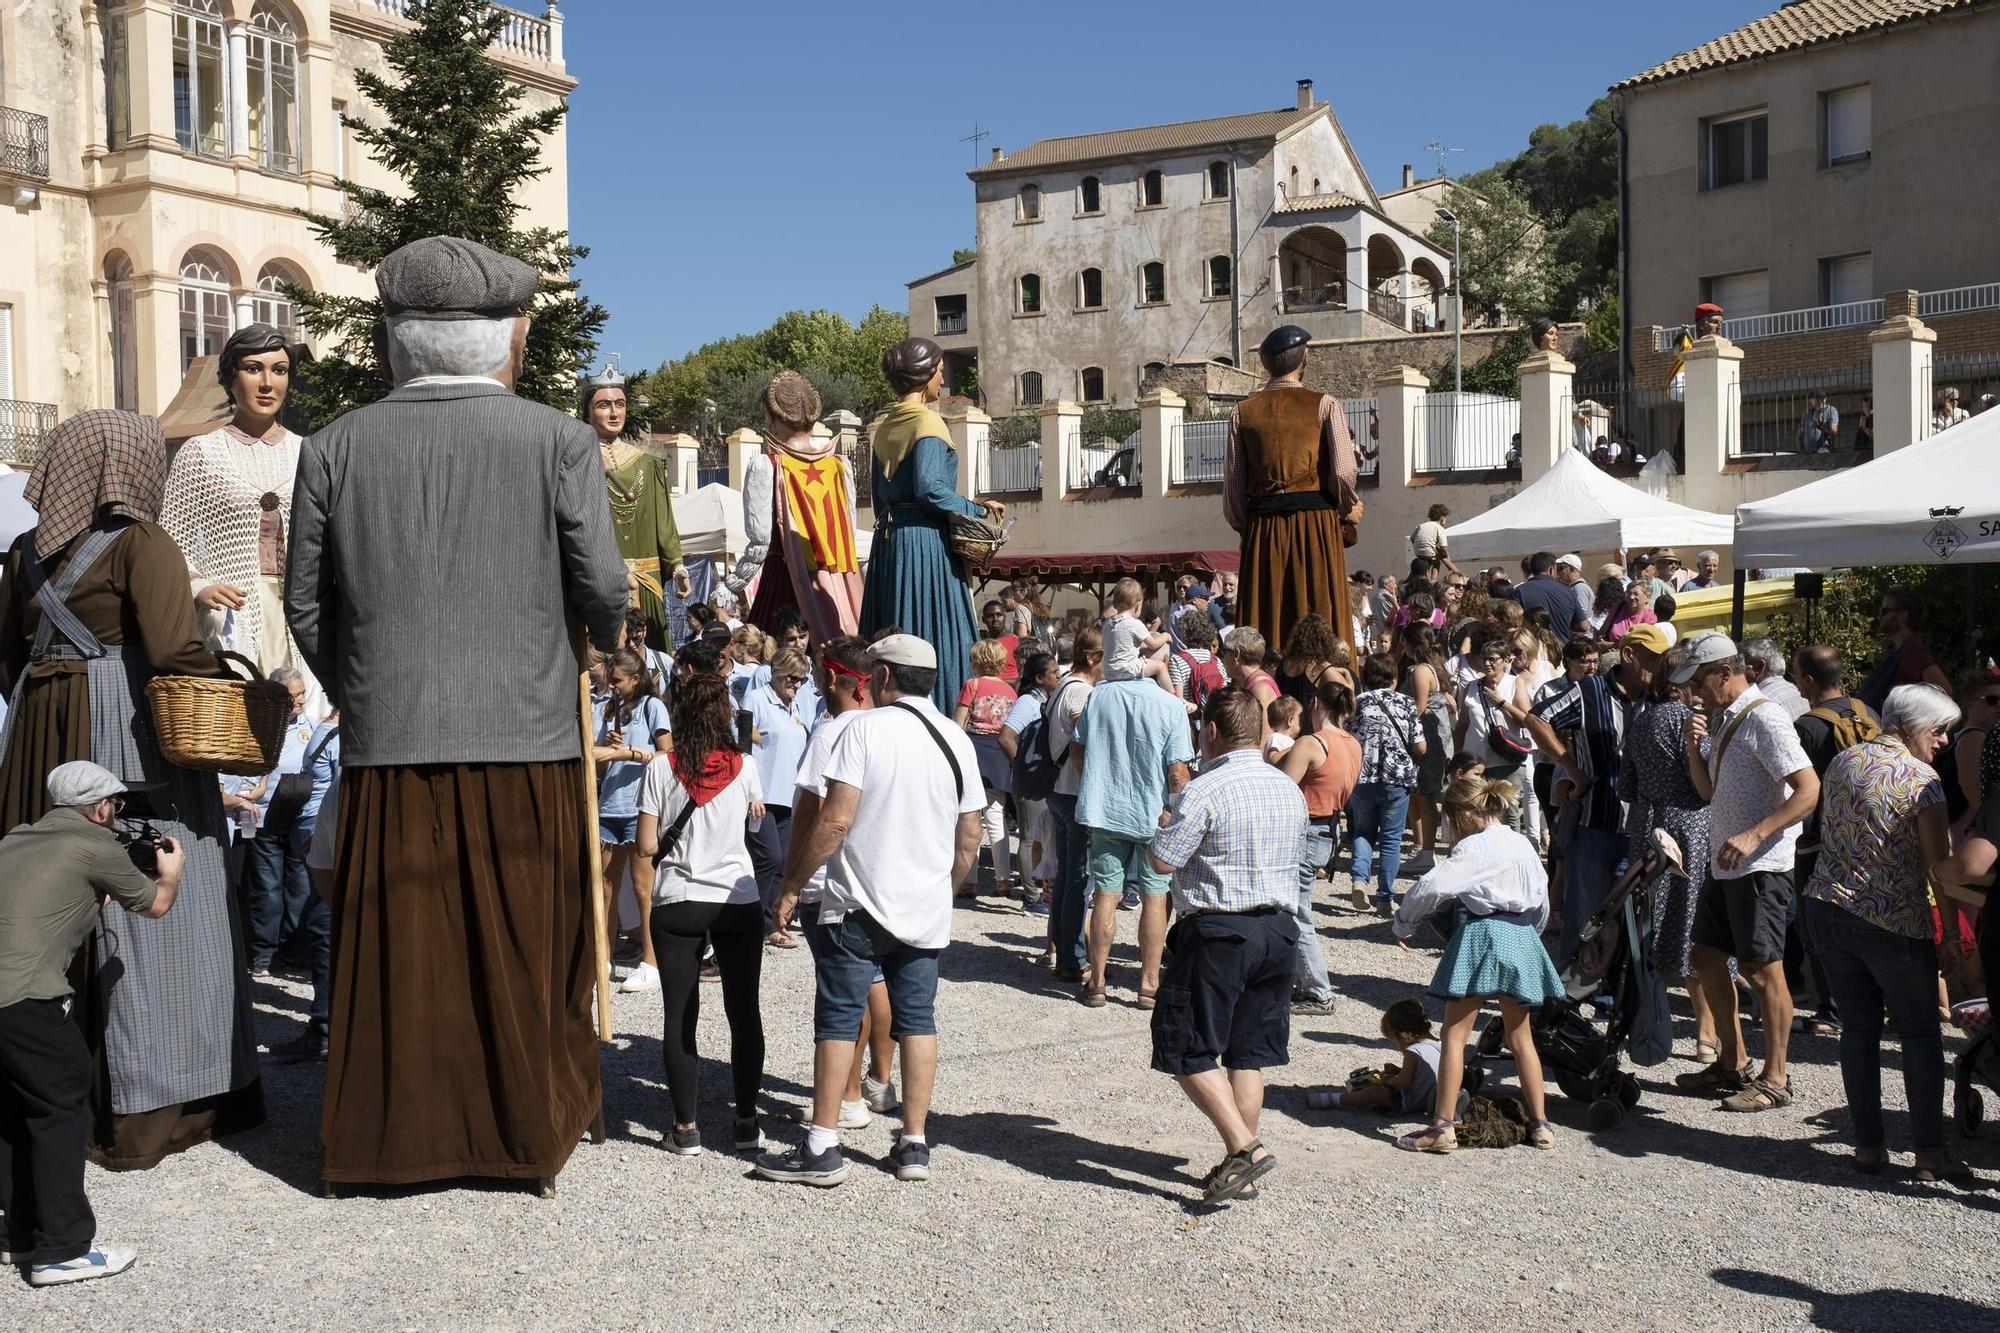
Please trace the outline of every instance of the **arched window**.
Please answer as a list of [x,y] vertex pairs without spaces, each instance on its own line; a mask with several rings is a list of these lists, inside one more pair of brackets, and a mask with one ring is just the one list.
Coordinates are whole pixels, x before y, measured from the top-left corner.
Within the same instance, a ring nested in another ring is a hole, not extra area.
[[1080,388],[1082,401],[1088,403],[1100,402],[1104,400],[1104,371],[1097,367],[1084,367],[1080,373]]
[[1212,359],[1218,364],[1234,368],[1235,363],[1231,357],[1227,356],[1219,356]]
[[105,264],[105,275],[109,285],[109,323],[108,335],[111,357],[113,406],[122,410],[137,411],[137,334],[132,264],[120,253],[110,257]]
[[1299,173],[1298,167],[1294,165],[1289,169],[1289,197],[1298,197]]
[[1021,186],[1018,195],[1018,220],[1026,222],[1038,221],[1040,216],[1041,198],[1039,187],[1033,183]]
[[1020,314],[1037,314],[1041,312],[1042,294],[1039,274],[1028,273],[1021,276],[1018,283],[1018,305]]
[[1102,212],[1100,180],[1095,176],[1086,176],[1080,181],[1078,210],[1079,214],[1094,214]]
[[303,280],[282,263],[273,262],[265,265],[259,275],[252,303],[253,317],[256,321],[272,325],[292,338],[298,335],[298,323],[295,304],[281,291],[281,285],[288,282],[303,287]]
[[1148,361],[1141,369],[1141,382],[1143,383],[1164,372],[1166,368],[1165,363],[1157,361]]
[[1321,182],[1319,178],[1315,177],[1312,181],[1312,194],[1316,196],[1321,193]]
[[1141,207],[1155,207],[1163,204],[1163,177],[1160,170],[1153,169],[1145,172],[1141,179]]
[[225,262],[212,251],[197,248],[188,251],[181,264],[180,300],[181,368],[183,374],[196,358],[219,353],[232,330],[230,286]]
[[1167,299],[1165,268],[1162,261],[1149,261],[1140,267],[1140,304],[1148,305],[1164,303]]
[[1036,406],[1041,404],[1043,400],[1042,377],[1039,372],[1027,371],[1019,375],[1018,403],[1023,406]]
[[287,16],[267,0],[263,0],[254,11],[247,30],[247,113],[248,147],[253,157],[266,169],[294,175],[299,169],[298,144],[298,61],[296,35]]
[[1227,199],[1230,193],[1230,175],[1228,162],[1218,160],[1209,164],[1207,171],[1209,197],[1213,199]]
[[227,155],[227,92],[222,21],[217,0],[175,0],[173,18],[173,82],[176,136],[182,150],[206,156],[221,157]]
[[1229,255],[1218,255],[1208,258],[1206,267],[1208,295],[1212,297],[1228,297],[1232,291],[1232,265]]
[[1103,293],[1102,271],[1096,268],[1086,268],[1079,274],[1078,307],[1085,310],[1101,308],[1104,304]]

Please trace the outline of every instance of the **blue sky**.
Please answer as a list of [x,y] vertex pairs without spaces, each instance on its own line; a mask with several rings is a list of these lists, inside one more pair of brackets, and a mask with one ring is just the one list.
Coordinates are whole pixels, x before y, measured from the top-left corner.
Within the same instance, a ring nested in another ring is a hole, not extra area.
[[991,133],[979,149],[1018,149],[1034,139],[1291,105],[1295,79],[1309,76],[1334,109],[1378,189],[1394,188],[1406,161],[1433,175],[1432,139],[1463,150],[1447,159],[1455,176],[1520,151],[1534,125],[1577,118],[1612,82],[1778,8],[1776,0],[1555,0],[1249,5],[1158,0],[1020,0],[964,6],[782,1],[713,5],[664,0],[576,0],[564,5],[566,65],[581,82],[568,120],[572,235],[593,251],[580,268],[585,290],[612,313],[600,344],[632,368],[649,367],[715,338],[761,328],[787,309],[829,308],[857,318],[873,303],[904,309],[906,281],[948,264],[953,248],[972,245],[971,144],[960,142],[977,125]]

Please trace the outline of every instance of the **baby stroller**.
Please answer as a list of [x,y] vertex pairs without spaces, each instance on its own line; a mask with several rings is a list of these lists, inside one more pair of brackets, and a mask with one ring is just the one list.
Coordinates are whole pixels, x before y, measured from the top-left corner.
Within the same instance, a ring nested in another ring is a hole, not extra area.
[[1997,1040],[1990,998],[1965,1002],[1953,1008],[1953,1018],[1962,1028],[1977,1029],[1975,1037],[1954,1061],[1954,1118],[1960,1133],[1967,1137],[1977,1137],[1984,1117],[1984,1100],[1975,1082],[2000,1093],[2000,1040]]
[[[1653,908],[1659,886],[1668,874],[1680,870],[1680,850],[1669,835],[1657,830],[1644,856],[1621,876],[1605,901],[1583,927],[1579,950],[1563,973],[1567,996],[1544,1004],[1531,1018],[1531,1033],[1546,1076],[1570,1099],[1588,1103],[1587,1124],[1592,1131],[1613,1129],[1640,1099],[1640,1084],[1620,1063],[1638,1028],[1642,1036],[1634,1053],[1635,1063],[1657,1064],[1671,1054],[1671,1018],[1652,958]],[[1480,1059],[1494,1059],[1504,1054],[1503,1031],[1497,1016],[1486,1023],[1476,1046]]]

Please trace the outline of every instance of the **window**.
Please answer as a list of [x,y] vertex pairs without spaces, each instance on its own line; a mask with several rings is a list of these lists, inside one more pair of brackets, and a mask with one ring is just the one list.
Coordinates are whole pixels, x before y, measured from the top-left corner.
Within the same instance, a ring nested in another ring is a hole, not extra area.
[[1163,175],[1157,168],[1145,172],[1140,181],[1140,207],[1157,207],[1163,205],[1164,199]]
[[1762,315],[1770,312],[1768,270],[1757,270],[1708,278],[1704,283],[1706,300],[1722,306],[1726,318],[1733,319]]
[[1164,263],[1158,261],[1149,261],[1140,268],[1140,303],[1145,305],[1160,304],[1166,301],[1166,284]]
[[934,330],[939,335],[953,335],[967,333],[969,326],[967,297],[963,294],[934,297]]
[[1030,273],[1022,276],[1018,283],[1018,312],[1022,314],[1039,314],[1041,310],[1041,282],[1039,275]]
[[1086,268],[1079,274],[1078,308],[1086,310],[1103,308],[1103,287],[1101,270],[1094,268]]
[[1871,253],[1863,253],[1826,259],[1821,262],[1822,302],[1827,305],[1841,305],[1872,300],[1875,296]]
[[1712,189],[1765,179],[1767,175],[1767,113],[1761,109],[1751,113],[1708,122],[1706,126],[1708,188]]
[[115,255],[106,262],[106,275],[109,285],[109,338],[111,357],[114,408],[130,411],[137,411],[137,347],[132,264],[122,255]]
[[1218,364],[1228,367],[1234,368],[1235,363],[1231,357],[1225,356],[1219,356],[1212,359]]
[[1041,404],[1043,400],[1042,377],[1039,372],[1028,371],[1021,373],[1019,378],[1018,403],[1023,406],[1035,406]]
[[1228,297],[1232,291],[1232,267],[1230,258],[1226,254],[1209,257],[1206,265],[1208,293],[1209,297]]
[[1139,393],[1143,395],[1149,381],[1160,375],[1164,374],[1166,367],[1163,362],[1155,361],[1149,361],[1140,368],[1137,388]]
[[1229,164],[1224,161],[1216,161],[1209,164],[1207,172],[1208,198],[1217,200],[1229,198],[1230,193],[1230,177]]
[[181,264],[180,304],[181,368],[183,374],[197,357],[218,354],[232,330],[231,293],[223,261],[211,251],[196,249],[188,252]]
[[1018,196],[1018,222],[1034,222],[1040,219],[1041,198],[1038,185],[1030,184],[1021,187]]
[[99,0],[104,46],[103,67],[107,147],[115,152],[124,146],[130,134],[130,76],[127,39],[127,20],[122,10],[113,12],[105,0]]
[[1099,367],[1085,367],[1080,373],[1081,400],[1087,403],[1104,402],[1104,371]]
[[0,399],[12,399],[14,394],[12,362],[13,334],[13,304],[0,302]]
[[1078,210],[1079,214],[1096,214],[1102,211],[1100,179],[1094,176],[1085,176],[1079,184]]
[[1832,166],[1868,159],[1871,149],[1872,121],[1872,99],[1870,86],[1864,85],[1823,94],[1823,166]]
[[298,60],[296,39],[290,21],[266,0],[255,9],[247,29],[247,145],[253,157],[266,169],[291,174],[298,172]]
[[1296,198],[1299,194],[1299,172],[1297,166],[1292,166],[1289,171],[1289,184],[1288,197]]
[[1319,178],[1313,178],[1311,189],[1312,195],[1316,196],[1321,193],[1321,182]]
[[281,264],[274,262],[265,266],[258,278],[256,293],[252,300],[253,320],[274,326],[289,337],[297,336],[297,318],[294,303],[281,291],[281,285],[288,282],[302,286],[301,280]]
[[173,19],[173,76],[176,138],[185,151],[219,158],[227,154],[225,65],[223,55],[223,32],[217,0],[175,0]]

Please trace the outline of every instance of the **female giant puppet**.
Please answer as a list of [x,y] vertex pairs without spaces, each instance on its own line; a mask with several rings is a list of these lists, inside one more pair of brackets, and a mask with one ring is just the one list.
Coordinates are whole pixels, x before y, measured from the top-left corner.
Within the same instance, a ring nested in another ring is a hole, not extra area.
[[685,598],[691,589],[690,577],[682,562],[682,546],[672,507],[671,488],[660,461],[622,438],[629,418],[625,378],[615,366],[607,365],[597,376],[584,383],[581,415],[597,434],[615,534],[628,571],[632,602],[644,615],[648,625],[647,644],[669,651],[676,641],[669,628],[662,572],[671,577],[678,596]]
[[[863,592],[855,539],[854,490],[848,466],[829,439],[816,439],[811,432],[820,410],[820,398],[811,383],[795,371],[783,371],[771,380],[764,393],[766,447],[748,465],[742,490],[746,549],[725,584],[739,593],[762,572],[747,620],[767,630],[775,630],[778,616],[788,605],[800,608],[815,643],[858,632]],[[769,558],[774,546],[780,558]]]

